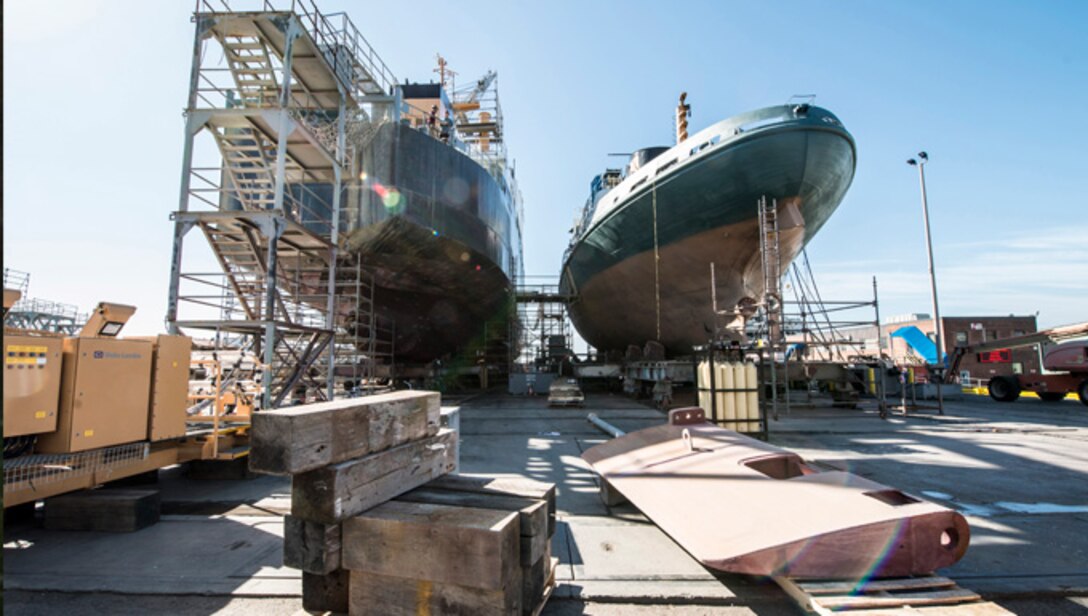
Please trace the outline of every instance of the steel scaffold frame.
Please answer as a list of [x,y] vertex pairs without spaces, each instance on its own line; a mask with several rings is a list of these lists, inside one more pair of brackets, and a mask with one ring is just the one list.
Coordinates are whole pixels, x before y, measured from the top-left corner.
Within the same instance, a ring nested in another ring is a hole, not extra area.
[[[289,399],[330,399],[336,395],[337,363],[352,354],[352,366],[362,357],[368,365],[361,376],[353,370],[349,378],[373,378],[377,345],[372,285],[358,256],[340,253],[341,213],[348,212],[357,198],[346,190],[355,174],[355,156],[347,134],[360,123],[395,108],[395,97],[388,94],[397,81],[345,14],[324,16],[310,0],[263,1],[255,11],[236,11],[226,4],[199,0],[196,5],[193,55],[185,120],[185,137],[178,211],[172,214],[174,233],[166,324],[171,334],[191,330],[225,332],[249,339],[265,365],[262,375],[262,408],[275,408]],[[211,272],[188,269],[183,259],[185,238],[192,229],[199,229],[220,270]],[[220,161],[212,166],[196,165],[198,138],[213,142]],[[372,339],[359,339],[362,330]],[[351,353],[342,347],[355,344]]]

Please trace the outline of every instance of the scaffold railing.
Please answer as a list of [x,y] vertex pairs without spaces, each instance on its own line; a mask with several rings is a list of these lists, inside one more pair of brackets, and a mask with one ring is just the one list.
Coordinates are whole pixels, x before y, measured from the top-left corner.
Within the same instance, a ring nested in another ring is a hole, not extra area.
[[29,273],[5,267],[3,271],[3,285],[5,289],[12,289],[20,291],[23,297],[27,296],[29,289]]
[[227,13],[253,11],[268,12],[291,12],[298,16],[306,32],[315,42],[341,84],[357,100],[374,95],[388,95],[397,83],[396,77],[370,44],[344,12],[323,14],[312,0],[263,0],[250,2],[219,0],[197,0],[195,13]]

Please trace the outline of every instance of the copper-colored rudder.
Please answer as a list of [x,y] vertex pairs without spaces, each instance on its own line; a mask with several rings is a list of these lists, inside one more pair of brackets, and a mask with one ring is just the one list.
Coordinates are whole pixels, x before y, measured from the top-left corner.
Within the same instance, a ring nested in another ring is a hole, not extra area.
[[802,578],[847,578],[907,576],[927,573],[956,563],[966,552],[971,531],[960,513],[844,471],[822,472],[805,464],[798,455],[707,423],[702,408],[673,409],[669,423],[630,433],[587,450],[582,457],[606,480],[703,565],[720,571],[756,575],[783,575]]

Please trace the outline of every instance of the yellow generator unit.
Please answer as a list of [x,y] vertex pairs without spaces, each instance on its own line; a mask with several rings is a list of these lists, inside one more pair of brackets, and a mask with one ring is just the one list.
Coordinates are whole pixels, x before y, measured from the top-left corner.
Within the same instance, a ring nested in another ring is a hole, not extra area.
[[147,439],[154,442],[167,439],[184,437],[186,432],[186,412],[188,404],[189,386],[189,373],[191,358],[192,340],[186,336],[162,334],[155,337],[134,337],[127,340],[144,340],[152,343],[153,349],[150,410],[147,429]]
[[145,340],[123,340],[115,338],[136,308],[115,304],[100,303],[79,336],[63,339],[64,360],[57,431],[39,436],[37,451],[44,453],[68,453],[145,440],[148,435],[148,424],[153,344]]
[[57,427],[59,393],[61,384],[62,346],[63,341],[59,338],[5,333],[3,337],[4,359],[3,396],[3,438],[38,434],[52,431]]

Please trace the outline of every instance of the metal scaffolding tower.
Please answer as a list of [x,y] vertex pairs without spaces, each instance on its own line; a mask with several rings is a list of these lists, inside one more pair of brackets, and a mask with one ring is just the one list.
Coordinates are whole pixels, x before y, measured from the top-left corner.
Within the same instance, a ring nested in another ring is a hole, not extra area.
[[560,292],[558,283],[548,284],[522,284],[516,288],[517,316],[516,325],[519,329],[518,335],[510,337],[519,342],[511,348],[517,352],[511,353],[510,372],[537,371],[550,372],[558,370],[560,362],[565,359],[573,342],[573,330],[566,308],[574,297]]
[[[234,11],[226,4],[199,0],[194,18],[196,26],[187,107],[179,207],[172,217],[175,226],[166,323],[170,331],[202,330],[241,336],[262,359],[262,408],[273,408],[294,398],[331,399],[335,394],[338,364],[374,363],[377,331],[373,314],[373,286],[357,256],[340,253],[341,215],[355,199],[347,189],[356,169],[348,134],[379,114],[395,112],[393,89],[396,79],[345,14],[322,15],[311,0],[263,1],[255,11]],[[217,265],[192,268],[183,258],[186,236],[198,228]],[[196,162],[200,152],[218,155],[217,163],[205,166]],[[365,367],[358,378],[373,376],[373,367]]]

